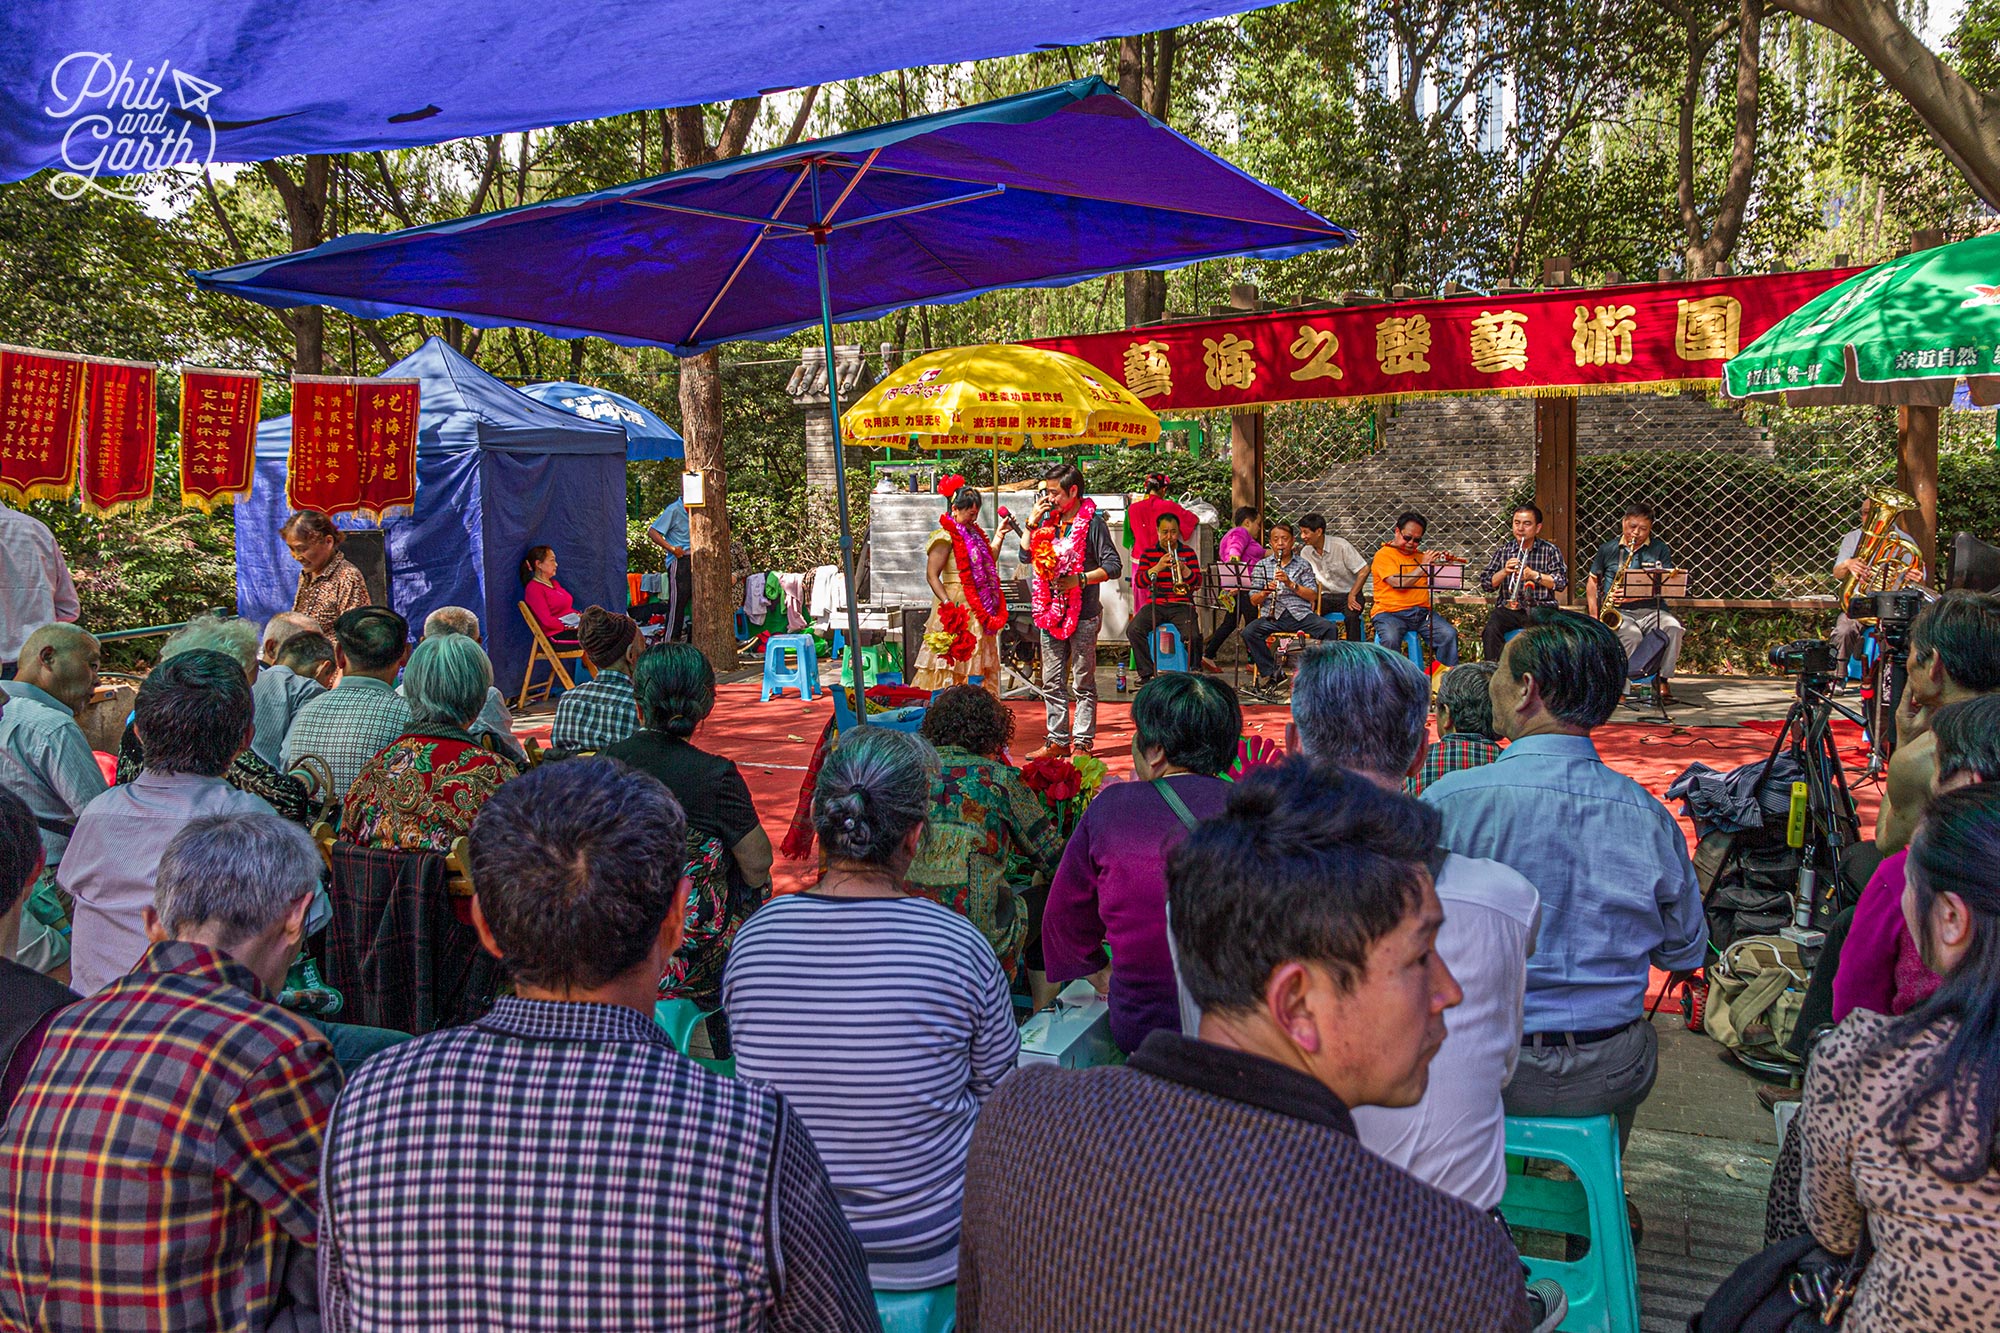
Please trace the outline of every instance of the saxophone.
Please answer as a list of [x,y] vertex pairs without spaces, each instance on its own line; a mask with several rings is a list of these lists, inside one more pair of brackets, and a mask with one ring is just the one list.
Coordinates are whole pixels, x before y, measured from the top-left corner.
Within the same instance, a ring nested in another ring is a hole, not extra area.
[[1622,591],[1623,578],[1629,569],[1636,554],[1636,548],[1625,548],[1627,552],[1612,580],[1610,588],[1601,608],[1600,619],[1607,627],[1615,630],[1622,621],[1622,615],[1618,609],[1618,604]]

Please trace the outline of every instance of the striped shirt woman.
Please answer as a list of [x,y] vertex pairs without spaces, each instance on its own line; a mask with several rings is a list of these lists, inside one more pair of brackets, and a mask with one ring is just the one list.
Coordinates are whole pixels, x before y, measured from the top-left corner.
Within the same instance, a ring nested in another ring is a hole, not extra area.
[[739,1075],[771,1082],[803,1119],[825,1163],[844,1211],[868,1258],[871,1284],[878,1290],[916,1290],[955,1282],[965,1160],[977,1111],[1018,1057],[1019,1044],[1005,977],[988,942],[968,921],[931,900],[909,896],[858,897],[809,892],[770,901],[756,912],[736,936],[723,988]]

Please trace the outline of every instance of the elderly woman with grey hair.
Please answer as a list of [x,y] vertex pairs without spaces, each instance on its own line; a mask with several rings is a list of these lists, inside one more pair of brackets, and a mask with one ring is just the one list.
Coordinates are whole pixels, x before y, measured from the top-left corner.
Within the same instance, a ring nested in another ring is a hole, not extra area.
[[[252,621],[212,613],[193,618],[166,640],[161,650],[160,664],[190,650],[216,651],[238,662],[254,692],[260,669],[258,628]],[[312,822],[313,806],[304,782],[280,771],[249,746],[238,752],[223,777],[230,787],[264,799],[278,815],[304,826]],[[133,720],[128,720],[120,742],[115,780],[119,784],[132,782],[144,768],[144,748]]]
[[401,686],[413,716],[410,728],[363,766],[343,801],[341,838],[359,845],[396,850],[449,851],[456,838],[466,834],[481,806],[499,785],[519,772],[513,762],[483,748],[467,729],[483,709],[492,680],[491,664],[482,648],[466,635],[448,634],[424,639],[410,655]]
[[978,1110],[1017,1058],[1019,1046],[1005,976],[988,940],[965,918],[911,889],[906,877],[924,831],[938,755],[922,738],[870,726],[851,731],[829,755],[817,779],[812,804],[815,827],[830,859],[816,887],[765,903],[737,933],[723,988],[739,1074],[774,1084],[805,1122],[868,1263],[877,1290],[919,1290],[955,1282],[965,1159]]

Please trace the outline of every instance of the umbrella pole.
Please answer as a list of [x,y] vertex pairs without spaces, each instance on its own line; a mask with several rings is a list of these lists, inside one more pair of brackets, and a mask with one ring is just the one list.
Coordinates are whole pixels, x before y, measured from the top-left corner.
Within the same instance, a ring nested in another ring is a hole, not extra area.
[[812,233],[816,263],[835,470],[842,573],[848,617],[847,646],[851,672],[850,698],[857,725],[867,725],[858,610],[856,599],[852,531],[846,485],[839,393],[837,383],[827,250],[829,236],[821,217],[820,166],[816,160],[809,168],[812,203],[816,225]]

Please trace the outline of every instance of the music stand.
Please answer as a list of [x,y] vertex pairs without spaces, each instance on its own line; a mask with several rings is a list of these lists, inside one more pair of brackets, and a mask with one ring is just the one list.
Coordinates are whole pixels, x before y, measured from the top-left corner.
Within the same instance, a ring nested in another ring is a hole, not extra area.
[[1411,564],[1399,572],[1406,577],[1412,574],[1420,574],[1423,587],[1425,591],[1425,608],[1428,613],[1424,631],[1425,644],[1431,661],[1438,661],[1435,640],[1435,625],[1438,614],[1435,609],[1435,594],[1439,591],[1463,591],[1465,587],[1465,563],[1460,561],[1451,561],[1432,566]]
[[[1654,603],[1642,610],[1628,613],[1651,618],[1643,633],[1659,630],[1659,618],[1665,609],[1662,603],[1668,600],[1684,600],[1688,597],[1689,574],[1687,570],[1656,567],[1629,567],[1616,586],[1622,616],[1625,604],[1646,601]],[[1654,671],[1651,699],[1661,722],[1672,723],[1660,693],[1661,671]]]

